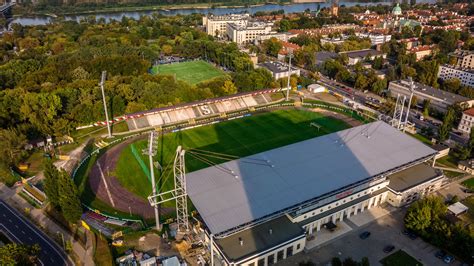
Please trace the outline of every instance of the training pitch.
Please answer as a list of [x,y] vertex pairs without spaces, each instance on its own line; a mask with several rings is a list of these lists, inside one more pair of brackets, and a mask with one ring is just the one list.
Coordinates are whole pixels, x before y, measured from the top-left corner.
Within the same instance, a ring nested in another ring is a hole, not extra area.
[[[155,172],[158,180],[158,187],[160,191],[165,191],[173,186],[172,164],[177,146],[181,145],[186,149],[197,149],[233,155],[240,157],[247,156],[297,142],[349,128],[348,124],[338,119],[314,112],[291,109],[270,112],[196,128],[168,134],[160,137],[157,154],[155,158],[163,167],[163,177],[160,177],[160,172],[157,168]],[[140,140],[123,149],[118,159],[114,174],[124,188],[144,199],[151,194],[151,187],[149,179],[146,174],[148,169],[144,168],[148,163],[148,157],[138,152],[146,148],[147,140]],[[188,172],[208,167],[208,165],[187,155],[186,160],[186,167]],[[223,160],[208,158],[216,163],[223,163]],[[309,124],[315,123],[321,126],[319,130]]]
[[193,61],[160,65],[152,67],[151,74],[175,74],[177,79],[185,81],[191,84],[195,84],[221,76],[225,75],[224,72],[216,68],[210,64],[204,61],[198,60],[200,61]]

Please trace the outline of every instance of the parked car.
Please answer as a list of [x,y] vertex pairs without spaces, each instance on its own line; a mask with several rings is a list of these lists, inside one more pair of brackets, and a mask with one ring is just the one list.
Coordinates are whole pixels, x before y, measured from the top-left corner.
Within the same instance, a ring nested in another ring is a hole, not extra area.
[[369,237],[371,234],[370,232],[366,231],[364,231],[364,232],[359,235],[359,236],[361,239],[365,239]]
[[450,255],[446,255],[443,259],[444,262],[448,264],[454,261],[454,257]]
[[437,258],[442,259],[447,255],[445,251],[441,250],[440,250],[436,252],[435,255]]
[[392,245],[388,245],[382,250],[386,253],[389,253],[393,251],[395,248],[396,247]]

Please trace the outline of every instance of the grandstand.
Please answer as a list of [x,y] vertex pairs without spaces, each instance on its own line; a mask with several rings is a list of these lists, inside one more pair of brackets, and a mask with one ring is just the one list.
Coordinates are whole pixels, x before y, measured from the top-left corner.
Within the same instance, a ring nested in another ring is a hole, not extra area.
[[176,124],[182,122],[187,122],[191,120],[198,120],[203,118],[210,117],[220,114],[234,112],[241,110],[246,110],[256,106],[268,104],[272,102],[270,95],[271,92],[274,92],[278,90],[265,90],[249,93],[242,93],[230,96],[223,97],[168,107],[160,108],[142,112],[126,115],[127,123],[129,130],[138,130],[153,127],[158,127],[171,124]]
[[[235,160],[187,174],[187,193],[199,214],[199,218],[202,222],[206,241],[210,241],[216,258],[224,265],[270,265],[304,250],[307,244],[306,235],[313,235],[317,238],[317,233],[324,225],[333,224],[381,204],[398,195],[394,195],[390,187],[391,176],[398,172],[397,178],[411,179],[412,174],[405,176],[404,172],[420,164],[430,167],[426,162],[433,159],[437,152],[424,144],[381,121],[372,123],[311,139]],[[431,171],[422,183],[440,182],[440,175],[433,176]],[[411,186],[408,192],[424,195],[415,189],[423,184],[416,182],[417,186]],[[433,191],[432,183],[426,193]],[[251,163],[257,160],[263,161],[267,163]],[[401,195],[406,191],[396,191]]]

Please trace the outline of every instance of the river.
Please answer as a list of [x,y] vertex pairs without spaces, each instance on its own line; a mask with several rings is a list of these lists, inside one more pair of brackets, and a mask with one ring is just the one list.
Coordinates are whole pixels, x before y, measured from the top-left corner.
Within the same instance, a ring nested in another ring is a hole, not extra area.
[[[246,12],[252,14],[259,11],[272,11],[283,10],[287,13],[302,12],[307,9],[316,10],[320,7],[327,7],[331,4],[326,2],[327,3],[307,3],[283,5],[273,4],[269,4],[257,6],[236,8],[227,8],[223,7],[211,8],[190,8],[174,9],[168,10],[157,7],[156,10],[133,11],[113,12],[109,12],[81,15],[73,15],[63,16],[65,20],[74,20],[79,21],[85,17],[93,15],[98,19],[101,18],[105,18],[107,22],[112,19],[115,20],[120,20],[124,16],[137,19],[141,16],[156,13],[167,15],[176,15],[180,14],[185,15],[194,13],[222,15],[232,13],[242,13]],[[23,16],[13,18],[12,23],[18,23],[24,25],[43,25],[53,21],[53,17],[43,16],[35,16],[33,17]],[[388,1],[372,3],[348,2],[340,1],[339,5],[352,6],[359,5],[364,6],[382,4],[392,4],[392,1]],[[417,2],[424,2],[433,3],[437,0],[423,0]]]

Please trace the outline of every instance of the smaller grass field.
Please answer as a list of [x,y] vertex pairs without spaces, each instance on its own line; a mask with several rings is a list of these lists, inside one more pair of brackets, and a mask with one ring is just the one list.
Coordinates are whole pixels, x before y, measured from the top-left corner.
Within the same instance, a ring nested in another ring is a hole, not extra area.
[[422,266],[423,264],[405,252],[401,250],[398,250],[398,251],[386,257],[380,261],[384,266],[402,266],[400,265],[407,266]]
[[174,74],[177,79],[185,81],[191,84],[195,84],[221,76],[225,75],[224,72],[216,68],[210,64],[204,61],[198,60],[200,61],[193,61],[177,63],[168,64],[155,66],[151,69],[151,74]]

